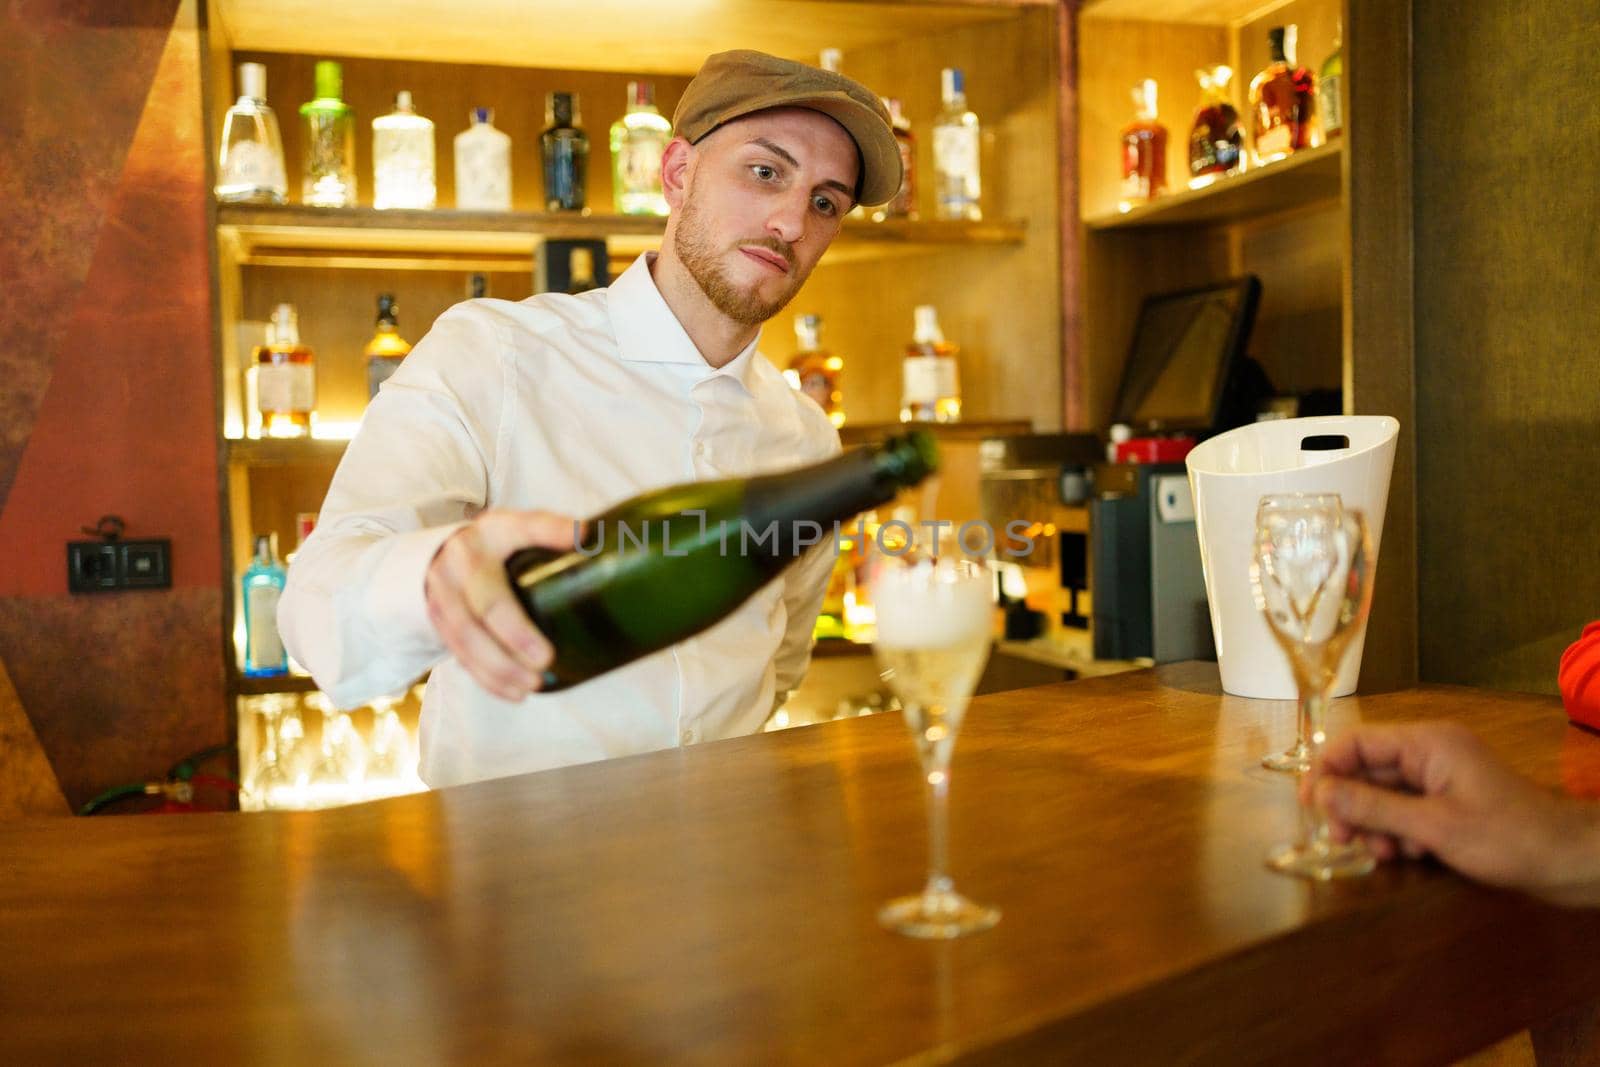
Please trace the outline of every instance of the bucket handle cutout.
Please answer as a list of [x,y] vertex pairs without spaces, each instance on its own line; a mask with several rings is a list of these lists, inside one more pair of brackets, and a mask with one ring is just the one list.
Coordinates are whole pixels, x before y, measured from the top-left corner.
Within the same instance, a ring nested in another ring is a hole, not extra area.
[[1348,436],[1340,434],[1319,434],[1304,437],[1300,443],[1300,451],[1315,452],[1322,452],[1346,450],[1350,448],[1350,441]]

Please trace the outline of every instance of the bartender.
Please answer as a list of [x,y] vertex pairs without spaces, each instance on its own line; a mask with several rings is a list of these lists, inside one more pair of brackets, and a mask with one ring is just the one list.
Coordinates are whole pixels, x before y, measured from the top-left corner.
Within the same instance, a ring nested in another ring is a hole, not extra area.
[[579,295],[541,294],[524,301],[471,300],[442,315],[372,402],[334,477],[315,531],[297,553],[278,615],[286,646],[338,706],[349,708],[400,690],[431,669],[420,726],[421,776],[434,787],[585,762],[754,732],[806,672],[812,631],[833,559],[826,544],[766,586],[726,620],[691,639],[572,689],[541,695],[537,681],[553,650],[526,618],[504,577],[504,559],[525,545],[572,548],[575,516],[590,516],[641,492],[681,482],[757,474],[827,459],[841,448],[829,419],[755,350],[761,325],[790,303],[855,205],[887,202],[902,181],[900,156],[885,108],[871,91],[840,75],[748,50],[711,55],[683,93],[661,164],[669,217],[660,253],[639,257],[610,287]]

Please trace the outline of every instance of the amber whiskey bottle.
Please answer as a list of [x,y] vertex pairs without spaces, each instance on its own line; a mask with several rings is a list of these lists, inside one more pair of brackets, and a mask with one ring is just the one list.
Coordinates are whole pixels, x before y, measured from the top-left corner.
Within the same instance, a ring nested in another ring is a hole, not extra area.
[[1298,65],[1295,59],[1296,26],[1273,27],[1268,33],[1272,60],[1252,81],[1250,88],[1253,158],[1256,165],[1273,162],[1312,145],[1312,132],[1315,115],[1315,79],[1309,70]]
[[1146,78],[1132,89],[1137,118],[1121,131],[1122,169],[1119,209],[1123,211],[1157,197],[1166,188],[1166,154],[1168,131],[1157,119],[1157,82]]
[[1243,134],[1239,127],[1238,114],[1228,97],[1227,89],[1233,70],[1223,64],[1214,67],[1195,71],[1203,93],[1191,127],[1189,145],[1189,188],[1194,189],[1204,187],[1221,177],[1237,173],[1243,166]]
[[253,354],[256,373],[256,399],[261,421],[261,436],[276,438],[310,437],[316,394],[315,358],[311,348],[300,342],[297,312],[293,304],[283,303],[275,307],[268,327],[266,343],[255,348]]

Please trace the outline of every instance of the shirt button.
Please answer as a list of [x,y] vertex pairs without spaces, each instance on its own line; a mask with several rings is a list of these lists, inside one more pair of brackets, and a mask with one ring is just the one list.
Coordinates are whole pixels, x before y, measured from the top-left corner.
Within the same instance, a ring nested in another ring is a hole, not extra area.
[[706,455],[707,450],[706,445],[702,442],[696,441],[694,447],[694,454],[702,457]]
[[683,729],[680,735],[681,742],[686,745],[695,743],[697,739],[697,732],[692,729]]

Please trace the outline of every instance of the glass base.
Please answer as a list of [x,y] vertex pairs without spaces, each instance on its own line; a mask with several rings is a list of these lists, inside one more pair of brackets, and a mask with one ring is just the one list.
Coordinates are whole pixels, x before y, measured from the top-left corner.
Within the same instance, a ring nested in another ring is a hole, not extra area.
[[1362,845],[1352,842],[1347,844],[1287,845],[1274,850],[1267,858],[1267,865],[1278,872],[1321,881],[1363,876],[1373,872],[1377,859]]
[[1264,757],[1260,761],[1262,766],[1273,771],[1298,774],[1309,771],[1311,766],[1311,754],[1309,746],[1298,740],[1295,745],[1285,751]]
[[987,930],[996,925],[1002,916],[999,909],[976,904],[958,893],[951,891],[919,894],[893,899],[879,910],[878,919],[883,926],[905,935],[925,939],[951,939]]

